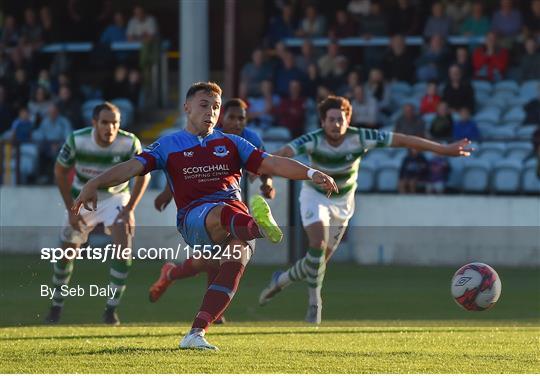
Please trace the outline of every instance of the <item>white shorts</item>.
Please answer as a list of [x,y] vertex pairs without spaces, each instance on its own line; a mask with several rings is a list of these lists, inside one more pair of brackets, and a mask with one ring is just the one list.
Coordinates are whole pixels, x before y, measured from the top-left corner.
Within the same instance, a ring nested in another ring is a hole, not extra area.
[[322,222],[324,226],[329,229],[328,239],[327,243],[332,252],[336,249],[354,212],[354,207],[355,203],[354,196],[354,190],[341,197],[330,198],[304,183],[301,189],[299,200],[302,222],[304,228],[316,222]]
[[98,223],[103,223],[106,233],[110,235],[110,226],[112,226],[116,218],[124,206],[129,202],[130,194],[126,192],[127,193],[122,193],[116,194],[102,201],[98,201],[97,210],[95,211],[89,211],[82,207],[80,213],[87,225],[81,224],[82,231],[77,231],[70,225],[68,216],[66,212],[63,226],[61,232],[60,237],[63,242],[75,244],[83,244],[88,240],[88,236]]

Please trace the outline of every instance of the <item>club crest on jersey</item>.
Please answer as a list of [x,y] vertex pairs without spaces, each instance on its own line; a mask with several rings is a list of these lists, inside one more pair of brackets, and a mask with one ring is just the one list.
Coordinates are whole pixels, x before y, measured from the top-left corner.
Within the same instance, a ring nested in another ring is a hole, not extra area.
[[194,153],[193,151],[184,151],[183,154],[186,157],[193,157]]
[[213,154],[219,157],[224,157],[228,155],[229,153],[225,146],[216,146],[214,149],[214,150]]

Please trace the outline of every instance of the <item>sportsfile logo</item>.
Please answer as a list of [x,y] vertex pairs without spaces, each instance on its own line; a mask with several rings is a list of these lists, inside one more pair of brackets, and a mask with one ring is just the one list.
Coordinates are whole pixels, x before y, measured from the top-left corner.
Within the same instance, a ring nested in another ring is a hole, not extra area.
[[470,277],[461,277],[455,284],[455,286],[463,286],[469,281],[473,278]]

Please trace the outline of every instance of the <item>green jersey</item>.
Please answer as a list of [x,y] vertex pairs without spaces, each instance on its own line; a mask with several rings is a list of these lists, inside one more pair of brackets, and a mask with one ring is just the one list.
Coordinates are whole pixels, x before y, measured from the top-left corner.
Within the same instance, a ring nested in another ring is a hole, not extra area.
[[[311,166],[331,176],[335,181],[339,189],[339,196],[355,190],[357,185],[357,180],[360,161],[363,155],[370,149],[378,147],[386,147],[391,145],[393,133],[389,132],[362,128],[348,127],[344,141],[338,146],[334,147],[328,143],[323,128],[302,136],[290,142],[288,146],[294,151],[295,155],[306,154],[310,161]],[[304,182],[322,193],[321,189],[310,181]]]
[[[94,138],[94,130],[91,126],[74,132],[68,137],[61,149],[56,161],[65,167],[75,167],[75,176],[72,188],[72,195],[77,196],[85,183],[92,178],[100,174],[111,167],[117,164],[128,160],[137,154],[141,153],[142,149],[140,141],[134,134],[121,130],[118,131],[118,135],[113,143],[107,147],[103,147],[97,144]],[[116,186],[102,189],[101,188],[99,194],[101,199],[123,192],[129,192],[129,181]]]

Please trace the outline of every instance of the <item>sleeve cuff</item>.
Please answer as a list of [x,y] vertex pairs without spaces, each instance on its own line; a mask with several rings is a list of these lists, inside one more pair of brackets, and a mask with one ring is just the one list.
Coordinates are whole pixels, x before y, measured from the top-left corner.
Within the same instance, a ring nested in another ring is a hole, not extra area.
[[263,152],[259,150],[254,150],[249,157],[246,164],[246,169],[250,172],[258,175],[258,170],[264,158],[268,157],[269,153]]

